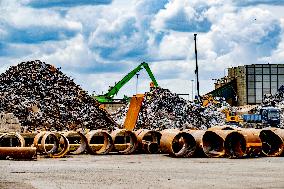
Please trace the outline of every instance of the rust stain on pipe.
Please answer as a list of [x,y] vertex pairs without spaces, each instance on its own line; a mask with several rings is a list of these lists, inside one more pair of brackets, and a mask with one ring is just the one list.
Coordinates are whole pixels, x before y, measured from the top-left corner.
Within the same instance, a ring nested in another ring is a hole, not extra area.
[[167,129],[162,131],[161,132],[162,137],[161,135],[160,145],[162,152],[167,153],[171,156],[174,157],[189,157],[193,155],[196,149],[196,142],[193,136],[187,132],[184,132],[177,129]]
[[260,132],[260,136],[262,143],[262,153],[266,156],[272,157],[281,156],[282,153],[283,155],[284,147],[284,130],[282,129],[276,129],[270,128],[272,129],[264,129]]
[[20,134],[16,132],[17,133],[2,133],[0,136],[0,140],[1,146],[3,146],[2,141],[7,138],[14,139],[12,138],[16,138],[18,142],[19,143],[15,146],[11,146],[13,145],[13,141],[10,147],[24,147],[25,145],[25,141],[24,139]]
[[204,130],[191,130],[187,129],[189,130],[183,130],[186,132],[192,135],[193,136],[196,143],[196,149],[193,155],[193,156],[198,157],[206,157],[206,156],[203,150],[203,143],[202,139],[204,134],[205,134],[206,131]]
[[255,129],[241,129],[236,132],[229,133],[225,141],[225,146],[226,154],[231,158],[251,157],[260,156],[262,149],[262,145],[261,140],[259,136],[261,130]]
[[[83,153],[86,149],[88,144],[88,141],[85,135],[80,132],[70,131],[66,132],[62,134],[69,140],[69,151],[70,154],[74,154],[74,155]],[[73,138],[80,138],[80,142],[79,146],[76,144],[70,144],[71,139],[75,139]],[[72,152],[70,149],[70,148],[72,148]]]
[[87,144],[88,144],[87,149],[89,153],[94,154],[107,154],[111,151],[113,147],[113,143],[112,138],[108,132],[103,130],[92,130],[86,134]]
[[227,136],[229,134],[237,131],[231,130],[212,130],[210,131],[206,131],[202,139],[203,146],[203,150],[206,156],[209,157],[221,157],[225,156],[225,148],[224,143]]
[[34,147],[0,147],[0,158],[3,159],[9,158],[16,159],[35,159],[36,157],[36,148]]
[[[134,153],[137,148],[138,144],[137,138],[134,132],[124,129],[119,129],[112,131],[111,134],[113,141],[114,147],[118,153],[123,154],[129,154]],[[121,144],[127,144],[125,149],[120,149],[117,147]]]
[[152,154],[160,152],[159,151],[160,141],[161,135],[158,131],[154,131],[145,129],[141,129],[136,131],[135,130],[136,137],[137,135],[138,145],[138,149],[144,152]]

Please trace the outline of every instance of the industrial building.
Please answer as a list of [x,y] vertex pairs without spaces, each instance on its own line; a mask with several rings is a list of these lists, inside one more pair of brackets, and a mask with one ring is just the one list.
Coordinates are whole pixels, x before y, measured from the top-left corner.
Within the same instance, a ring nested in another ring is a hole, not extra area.
[[263,100],[263,96],[266,94],[275,94],[277,90],[280,86],[284,85],[284,64],[254,64],[250,65],[247,65],[229,68],[228,69],[228,74],[222,78],[216,80],[215,85],[215,89],[208,94],[212,94],[214,96],[219,96],[223,97],[232,105],[237,105],[239,106],[251,104],[260,104]]

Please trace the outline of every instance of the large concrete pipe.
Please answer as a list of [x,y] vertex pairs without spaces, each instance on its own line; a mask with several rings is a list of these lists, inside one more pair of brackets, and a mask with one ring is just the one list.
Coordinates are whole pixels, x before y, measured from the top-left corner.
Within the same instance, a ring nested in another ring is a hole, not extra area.
[[108,132],[103,130],[93,130],[86,134],[86,136],[88,144],[87,149],[89,153],[94,154],[105,154],[109,153],[112,149],[113,147],[113,143],[112,138]]
[[69,131],[62,134],[68,139],[69,143],[69,153],[74,155],[83,153],[86,149],[88,145],[88,142],[86,137],[83,133],[79,132],[71,131]]
[[137,135],[138,145],[138,149],[142,151],[143,152],[152,154],[160,152],[159,151],[159,147],[160,143],[161,135],[158,131],[154,131],[145,129],[141,129],[136,131],[135,130],[136,137]]
[[187,132],[184,132],[177,129],[168,129],[161,131],[161,135],[160,146],[162,152],[167,153],[171,156],[174,157],[189,157],[193,155],[196,149],[196,142],[193,136]]
[[265,129],[260,132],[260,136],[262,143],[262,151],[265,156],[276,157],[274,156],[279,156],[283,153],[284,149],[284,130],[282,129]]
[[227,135],[225,142],[225,147],[226,155],[227,155],[231,158],[251,157],[260,156],[262,149],[262,145],[261,140],[259,136],[261,130],[255,129],[242,129],[235,132],[233,132]]
[[209,157],[221,157],[225,156],[225,148],[224,143],[227,136],[229,134],[237,131],[231,130],[213,130],[211,131],[206,131],[202,139],[203,146],[203,150],[206,156]]
[[184,130],[184,132],[186,132],[192,135],[196,143],[196,149],[194,153],[195,154],[190,153],[186,156],[191,157],[191,156],[198,157],[207,157],[204,152],[203,149],[203,143],[202,139],[204,134],[205,134],[206,131],[204,130]]
[[114,146],[114,148],[118,153],[123,154],[129,154],[133,153],[137,149],[138,143],[136,135],[135,136],[134,132],[124,129],[119,129],[112,131],[111,134],[113,140]]

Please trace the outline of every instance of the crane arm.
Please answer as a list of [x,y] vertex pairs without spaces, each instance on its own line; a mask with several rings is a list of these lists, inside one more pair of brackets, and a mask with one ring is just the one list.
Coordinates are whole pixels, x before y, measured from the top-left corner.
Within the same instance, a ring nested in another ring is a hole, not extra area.
[[142,63],[142,64],[145,69],[147,72],[149,76],[154,84],[155,87],[158,87],[158,84],[150,68],[149,69],[149,65],[145,62]]

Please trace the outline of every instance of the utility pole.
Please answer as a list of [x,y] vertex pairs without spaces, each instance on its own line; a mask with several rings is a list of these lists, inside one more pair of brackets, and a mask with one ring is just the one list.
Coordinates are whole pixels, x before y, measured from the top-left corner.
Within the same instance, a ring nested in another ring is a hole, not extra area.
[[138,73],[135,75],[137,76],[136,87],[136,95],[138,92],[138,79],[140,74]]
[[195,72],[196,76],[196,81],[197,91],[198,99],[200,97],[199,84],[199,77],[198,73],[199,75],[198,69],[197,54],[197,39],[196,38],[197,34],[194,34],[195,48],[195,52],[196,64],[196,68]]
[[191,98],[192,102],[194,99],[194,80],[192,78],[191,83],[191,88],[192,86],[191,93],[192,91]]

